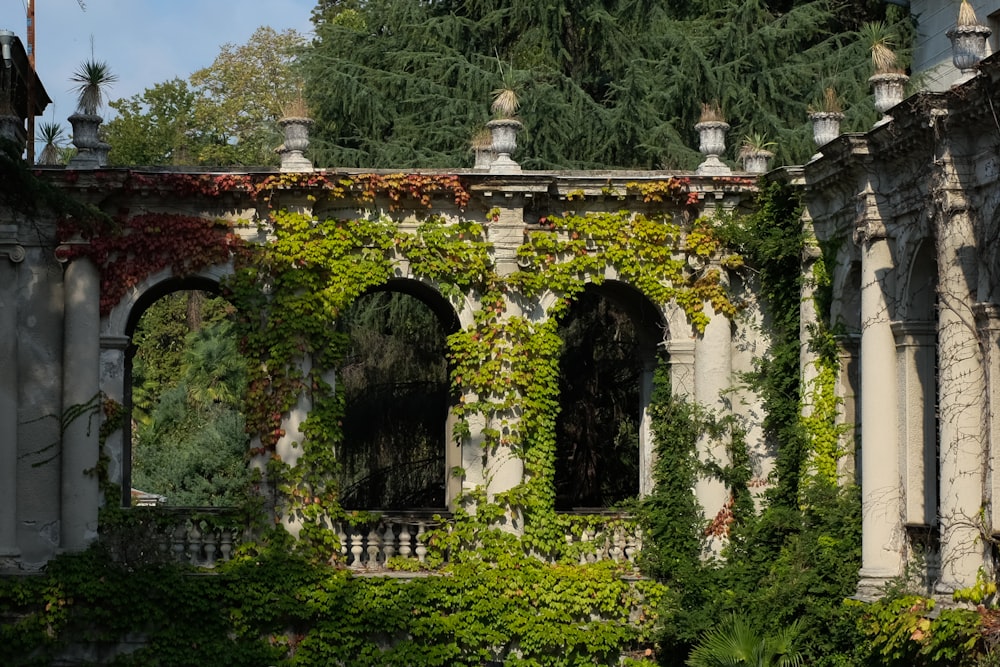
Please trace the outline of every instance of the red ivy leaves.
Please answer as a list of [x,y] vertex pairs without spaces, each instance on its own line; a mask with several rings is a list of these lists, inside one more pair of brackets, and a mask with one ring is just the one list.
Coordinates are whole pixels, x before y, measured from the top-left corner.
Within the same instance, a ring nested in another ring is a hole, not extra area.
[[97,264],[101,277],[100,313],[106,316],[128,291],[149,276],[168,267],[177,276],[191,275],[210,266],[227,263],[243,242],[226,221],[207,219],[195,216],[163,213],[146,213],[123,221],[119,233],[96,235],[86,239],[87,243],[70,245],[61,255],[68,260],[83,256],[88,257]]

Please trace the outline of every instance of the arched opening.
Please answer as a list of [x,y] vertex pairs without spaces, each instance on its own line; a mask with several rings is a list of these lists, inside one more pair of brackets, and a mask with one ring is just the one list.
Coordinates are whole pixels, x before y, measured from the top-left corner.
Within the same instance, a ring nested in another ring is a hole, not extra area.
[[130,341],[125,358],[125,402],[127,418],[124,427],[123,503],[208,507],[225,507],[239,504],[245,496],[249,475],[246,459],[248,444],[242,405],[247,377],[246,361],[239,352],[233,322],[234,309],[230,303],[218,295],[218,285],[207,279],[189,279],[164,282],[142,296],[130,315],[126,331]]
[[561,411],[556,424],[557,449],[555,479],[557,509],[610,508],[640,493],[643,461],[650,458],[645,452],[653,447],[647,432],[645,413],[650,397],[658,343],[662,342],[665,325],[657,309],[639,292],[624,284],[608,281],[601,285],[588,285],[572,305],[560,324],[559,333],[564,345],[560,359],[560,395]]
[[348,509],[408,510],[413,509],[444,509],[455,494],[449,488],[451,467],[459,465],[460,453],[448,437],[450,390],[446,353],[447,336],[458,329],[458,320],[451,306],[434,290],[416,281],[395,280],[358,298],[339,318],[338,329],[347,336],[347,352],[338,374],[344,397],[343,442],[338,455],[341,468],[341,504]]

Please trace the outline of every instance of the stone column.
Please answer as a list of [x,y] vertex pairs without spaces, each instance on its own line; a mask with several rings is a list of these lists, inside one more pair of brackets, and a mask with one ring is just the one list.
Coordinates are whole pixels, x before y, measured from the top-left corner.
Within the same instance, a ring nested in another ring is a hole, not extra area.
[[979,336],[983,344],[984,366],[986,370],[986,403],[990,477],[988,481],[990,498],[989,529],[992,535],[1000,535],[1000,346],[1000,305],[992,303],[976,303],[975,308]]
[[4,360],[5,369],[0,375],[0,560],[20,556],[16,534],[17,518],[16,470],[17,472],[19,387],[18,378],[18,294],[17,265],[25,259],[25,249],[16,241],[16,226],[0,226],[0,255],[6,255],[7,259],[0,258],[0,344],[0,359]]
[[81,257],[68,262],[64,272],[63,417],[64,427],[62,440],[61,485],[61,548],[72,551],[85,549],[97,536],[99,489],[96,468],[99,456],[100,395],[99,390],[100,316],[99,312],[100,284],[97,268],[89,258]]
[[654,438],[649,411],[654,389],[654,377],[656,366],[656,358],[654,353],[652,358],[647,358],[644,362],[643,369],[639,382],[640,402],[641,410],[639,426],[640,468],[639,495],[644,497],[650,494],[654,489],[653,470],[656,459]]
[[845,430],[838,438],[843,455],[838,462],[838,481],[842,484],[853,484],[858,477],[857,443],[860,439],[858,413],[858,402],[859,388],[858,367],[860,359],[860,334],[844,334],[837,337],[838,343],[838,352],[839,372],[835,392],[837,397],[842,401],[836,424],[845,426]]
[[[697,341],[694,352],[695,362],[695,401],[716,414],[728,414],[730,407],[721,395],[732,386],[731,323],[725,316],[716,312],[706,303],[705,310],[710,319],[701,338]],[[701,476],[696,484],[696,495],[709,521],[728,503],[730,493],[723,482],[712,477]],[[715,462],[724,467],[729,464],[728,442],[703,435],[699,440],[698,456],[701,461]]]
[[893,258],[884,225],[879,217],[874,194],[869,191],[860,196],[861,213],[854,239],[862,248],[861,295],[861,401],[862,565],[859,584],[859,595],[868,598],[878,597],[887,580],[901,574],[905,547],[902,520],[903,516],[897,419],[897,390],[896,349],[888,303]]
[[907,526],[929,526],[936,524],[937,496],[936,425],[934,406],[936,402],[935,367],[936,324],[932,322],[900,321],[892,324],[896,342],[900,397],[899,408],[899,441],[903,447],[904,521]]
[[984,495],[987,433],[984,399],[986,388],[983,360],[976,329],[973,306],[977,283],[978,261],[973,224],[969,210],[961,206],[946,209],[937,226],[938,307],[938,364],[939,368],[938,405],[940,440],[940,508],[941,578],[938,589],[942,594],[974,584],[978,570],[988,563],[989,546],[980,535],[980,512],[985,503]]

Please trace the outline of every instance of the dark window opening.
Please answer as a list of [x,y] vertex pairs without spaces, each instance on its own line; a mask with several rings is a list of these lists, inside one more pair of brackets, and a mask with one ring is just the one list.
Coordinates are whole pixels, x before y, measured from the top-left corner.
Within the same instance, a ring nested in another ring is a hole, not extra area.
[[557,450],[555,480],[557,509],[610,508],[638,495],[640,475],[640,423],[646,397],[641,392],[643,374],[652,370],[651,360],[655,358],[655,344],[662,331],[660,318],[645,298],[625,285],[606,283],[601,286],[588,286],[571,307],[561,324],[559,332],[564,344],[560,362],[560,395],[561,411],[556,424]]
[[338,374],[344,397],[343,442],[338,454],[341,467],[341,504],[350,509],[397,509],[442,508],[446,506],[446,426],[451,396],[446,358],[446,336],[458,326],[448,305],[434,309],[423,299],[443,301],[436,294],[419,296],[388,289],[363,295],[341,315],[337,329],[348,336],[348,350]]

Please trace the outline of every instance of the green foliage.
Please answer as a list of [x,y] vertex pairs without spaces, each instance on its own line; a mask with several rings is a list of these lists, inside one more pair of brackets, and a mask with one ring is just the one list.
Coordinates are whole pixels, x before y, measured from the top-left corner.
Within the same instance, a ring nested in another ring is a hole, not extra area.
[[655,617],[634,618],[644,604],[657,603],[657,589],[645,582],[628,582],[609,564],[562,566],[526,560],[458,564],[445,576],[410,580],[359,577],[289,555],[283,544],[268,550],[246,550],[214,575],[195,576],[174,565],[151,565],[129,568],[113,563],[99,550],[64,556],[51,563],[44,575],[0,579],[0,613],[12,620],[0,626],[0,661],[12,667],[49,664],[72,644],[87,640],[110,656],[117,641],[142,635],[147,642],[130,654],[118,654],[113,664],[128,666],[186,667],[194,662],[224,665],[465,665],[477,667],[490,660],[525,666],[616,665],[621,648],[639,646]]
[[244,45],[224,44],[212,65],[196,72],[186,81],[178,78],[158,83],[139,94],[110,102],[117,115],[103,127],[111,147],[110,160],[113,165],[268,165],[278,163],[274,149],[283,142],[275,122],[282,116],[282,109],[295,98],[302,85],[292,72],[296,51],[304,44],[302,36],[291,30],[280,32],[261,26]]
[[[239,355],[232,324],[224,319],[187,334],[174,382],[161,384],[148,380],[139,386],[156,387],[156,398],[146,420],[137,420],[133,443],[132,486],[140,490],[165,496],[170,505],[231,507],[242,505],[249,481],[246,457],[248,439],[240,406],[245,391],[247,370],[245,360]],[[144,332],[165,335],[165,331],[144,323]],[[146,355],[162,355],[165,349],[150,345]]]
[[307,95],[316,116],[314,149],[320,163],[372,167],[452,167],[468,160],[467,142],[489,118],[490,91],[506,88],[497,70],[498,59],[518,82],[524,148],[516,158],[527,168],[692,168],[700,160],[694,127],[703,101],[719,100],[736,137],[758,132],[777,139],[778,162],[801,163],[814,151],[806,108],[830,86],[837,88],[847,106],[846,128],[870,127],[876,115],[869,102],[867,48],[854,32],[867,20],[888,18],[895,26],[903,23],[885,5],[869,0],[854,0],[848,9],[831,0],[767,1],[733,0],[675,3],[628,0],[539,3],[528,0],[497,2],[385,0],[381,2],[322,2],[313,13],[317,40],[301,55]]
[[692,667],[798,667],[801,663],[801,655],[792,649],[795,638],[798,633],[798,622],[784,628],[777,635],[763,636],[754,631],[745,617],[734,614],[730,619],[707,633],[700,644],[692,652],[686,663]]

